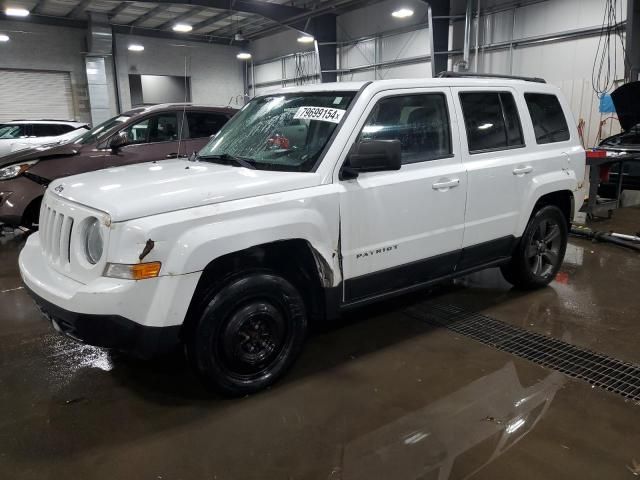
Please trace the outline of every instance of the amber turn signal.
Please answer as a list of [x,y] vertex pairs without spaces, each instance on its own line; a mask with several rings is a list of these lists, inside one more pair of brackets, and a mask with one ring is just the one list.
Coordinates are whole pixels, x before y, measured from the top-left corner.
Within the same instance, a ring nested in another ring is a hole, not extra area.
[[158,277],[161,267],[161,262],[146,262],[148,263],[130,264],[118,264],[108,263],[105,269],[104,277],[106,277],[135,280],[139,280]]

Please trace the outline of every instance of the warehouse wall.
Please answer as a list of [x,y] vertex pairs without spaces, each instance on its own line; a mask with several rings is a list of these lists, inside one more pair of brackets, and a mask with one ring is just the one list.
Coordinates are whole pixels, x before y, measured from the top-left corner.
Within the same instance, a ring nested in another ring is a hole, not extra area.
[[[427,21],[427,5],[419,0],[410,0],[402,2],[402,6],[412,8],[415,12],[412,17],[403,20],[391,18],[391,12],[398,8],[398,1],[388,0],[349,12],[337,17],[337,38],[339,42],[337,60],[338,68],[349,71],[337,76],[339,81],[362,80],[431,76],[431,65],[424,57],[430,54],[429,30],[425,27]],[[264,93],[286,85],[319,81],[319,77],[302,82],[296,78],[296,74],[316,74],[311,65],[318,60],[307,57],[315,55],[312,46],[306,46],[297,42],[298,32],[289,30],[252,42],[251,49],[255,66],[255,78],[258,85],[256,93]],[[297,53],[299,64],[301,56],[305,59],[302,64],[309,67],[296,70],[293,66],[296,60],[284,57]],[[397,61],[398,65],[386,65]],[[381,36],[380,32],[389,32]]]
[[[431,77],[431,64],[425,57],[431,54],[430,37],[428,27],[428,9],[426,4],[419,0],[411,0],[400,4],[394,0],[388,0],[340,15],[337,20],[339,48],[338,61],[339,68],[347,71],[339,76],[341,81],[401,78]],[[412,17],[401,19],[392,18],[391,13],[400,6],[413,9],[414,13]]]
[[0,31],[6,32],[11,38],[10,42],[0,45],[0,68],[24,70],[59,71],[70,72],[74,111],[76,120],[90,122],[91,119],[83,54],[87,49],[85,39],[85,29],[52,26],[0,20]]
[[[191,96],[194,103],[218,106],[235,105],[242,105],[244,64],[235,58],[240,49],[235,47],[213,44],[117,34],[116,39],[116,61],[122,110],[131,109],[131,101],[128,74],[166,75],[182,76],[185,72],[185,58],[187,62],[187,76],[191,77]],[[126,49],[130,43],[142,43],[146,49],[142,52],[131,52]]]

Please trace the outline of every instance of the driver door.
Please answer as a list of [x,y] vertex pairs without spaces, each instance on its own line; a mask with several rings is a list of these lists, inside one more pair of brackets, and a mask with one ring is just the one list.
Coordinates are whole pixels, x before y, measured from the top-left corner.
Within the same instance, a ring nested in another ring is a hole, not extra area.
[[344,284],[343,301],[348,304],[355,304],[370,298],[413,287],[452,273],[459,258],[463,239],[467,176],[460,157],[457,125],[449,120],[455,115],[449,88],[425,88],[384,92],[374,97],[351,141],[355,143],[362,139],[400,140],[402,147],[402,165],[401,170],[361,173],[355,179],[338,181],[342,188],[340,196],[341,240]]
[[179,120],[181,116],[172,111],[148,116],[125,128],[129,139],[129,143],[106,156],[106,167],[112,167],[145,162],[177,158],[179,145],[184,156],[185,147],[184,142],[179,142],[180,127]]

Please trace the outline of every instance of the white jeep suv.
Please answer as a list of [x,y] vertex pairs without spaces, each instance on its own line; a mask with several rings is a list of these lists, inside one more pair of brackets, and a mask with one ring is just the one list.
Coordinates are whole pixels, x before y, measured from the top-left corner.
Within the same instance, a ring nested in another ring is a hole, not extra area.
[[78,175],[51,182],[41,205],[40,232],[30,236],[19,258],[23,282],[57,330],[93,345],[123,349],[147,355],[183,345],[194,368],[208,384],[227,394],[238,395],[254,392],[274,382],[290,366],[302,348],[309,323],[335,318],[343,311],[489,267],[500,266],[508,281],[521,288],[543,287],[553,279],[562,262],[573,212],[581,206],[585,158],[570,111],[558,88],[536,81],[496,78],[441,78],[324,84],[291,88],[252,99],[195,158],[146,163]]

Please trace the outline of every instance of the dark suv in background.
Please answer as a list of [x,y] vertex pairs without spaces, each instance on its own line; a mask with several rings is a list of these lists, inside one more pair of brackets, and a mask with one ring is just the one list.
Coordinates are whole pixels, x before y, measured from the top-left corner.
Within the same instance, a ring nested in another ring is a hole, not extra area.
[[143,162],[186,156],[201,149],[235,113],[236,109],[179,104],[164,104],[150,107],[132,109],[106,121],[67,143],[50,147],[39,147],[22,150],[0,158],[0,223],[10,227],[37,228],[41,199],[48,184],[54,179],[85,172]]
[[[604,149],[614,155],[618,153],[640,154],[640,81],[625,84],[617,88],[611,95],[622,132],[602,140],[599,145],[599,149]],[[623,174],[622,190],[640,190],[640,162],[626,162],[623,167],[622,176]],[[619,165],[615,164],[611,168],[608,180],[601,183],[598,190],[599,195],[610,198],[615,197],[619,178]]]

